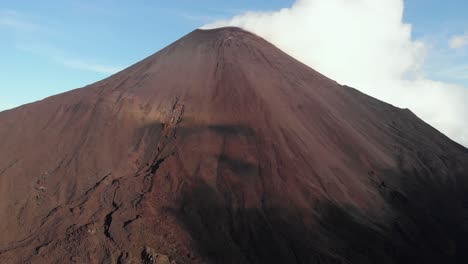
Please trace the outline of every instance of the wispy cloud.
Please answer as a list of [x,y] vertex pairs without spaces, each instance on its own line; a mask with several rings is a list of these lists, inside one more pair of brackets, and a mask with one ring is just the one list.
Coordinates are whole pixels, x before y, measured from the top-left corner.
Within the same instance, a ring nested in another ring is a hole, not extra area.
[[468,81],[468,65],[455,65],[457,66],[448,67],[437,72],[436,71],[437,76],[439,76],[443,78],[453,80]]
[[219,16],[204,15],[198,14],[194,14],[181,12],[177,14],[183,18],[189,20],[205,23],[210,23],[218,20],[223,19],[223,18]]
[[40,29],[41,29],[40,25],[31,21],[28,17],[23,14],[13,10],[0,10],[0,27],[4,27],[15,30],[24,31],[36,31]]
[[15,107],[15,105],[3,103],[0,103],[0,112],[3,111],[10,109],[14,107]]
[[20,43],[16,45],[17,50],[40,56],[68,68],[87,71],[102,74],[113,74],[123,69],[123,67],[116,65],[111,65],[97,62],[97,60],[95,59],[86,58],[86,59],[68,55],[68,53],[58,48],[54,47],[50,45],[42,44]]
[[452,37],[449,42],[449,46],[454,49],[460,49],[465,47],[468,46],[468,33],[467,33],[463,35],[457,35]]
[[52,56],[53,60],[61,64],[66,67],[74,69],[89,71],[102,74],[113,74],[119,71],[123,68],[118,66],[101,64],[74,58],[69,58],[58,56]]
[[244,9],[224,8],[219,8],[211,7],[204,10],[208,13],[197,13],[191,12],[189,13],[177,10],[173,10],[177,15],[185,19],[195,21],[207,23],[210,23],[224,19],[247,12],[248,11]]
[[[13,10],[0,10],[0,28],[4,27],[10,30],[14,30],[21,37],[17,37],[14,40],[17,50],[39,56],[69,68],[93,72],[101,74],[112,74],[118,72],[122,67],[95,62],[98,60],[90,59],[77,58],[69,55],[61,49],[55,47],[47,42],[44,41],[45,32],[44,28],[39,22],[31,22],[34,20],[23,13]],[[27,42],[23,40],[27,38]]]

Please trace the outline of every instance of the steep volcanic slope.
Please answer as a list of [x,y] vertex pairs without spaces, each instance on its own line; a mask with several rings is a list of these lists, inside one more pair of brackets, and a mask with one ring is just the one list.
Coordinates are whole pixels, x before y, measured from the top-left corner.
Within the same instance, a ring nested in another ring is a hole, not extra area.
[[468,259],[468,151],[444,136],[420,120],[408,110],[399,109],[367,96],[351,88],[342,86],[296,61],[258,37],[234,27],[207,31],[197,30],[150,57],[109,78],[84,88],[59,95],[0,114],[0,263],[142,263],[146,245],[180,263],[466,263]]

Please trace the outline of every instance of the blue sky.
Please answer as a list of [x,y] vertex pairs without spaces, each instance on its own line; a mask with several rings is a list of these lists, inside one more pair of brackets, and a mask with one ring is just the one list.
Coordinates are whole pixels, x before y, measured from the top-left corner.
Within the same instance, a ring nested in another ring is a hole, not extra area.
[[[212,21],[229,18],[247,11],[277,10],[283,7],[289,7],[295,2],[291,0],[266,0],[212,1],[198,0],[163,1],[57,0],[34,1],[14,0],[0,0],[0,110],[38,100],[48,96],[92,83],[105,77],[148,56],[196,28]],[[424,68],[432,79],[459,84],[468,87],[468,51],[463,48],[451,48],[449,42],[453,36],[468,33],[468,2],[463,0],[438,1],[434,0],[406,0],[404,21],[413,25],[413,38],[425,40],[431,46]]]
[[437,1],[435,0],[405,0],[405,21],[413,25],[413,35],[415,39],[421,39],[426,41],[430,46],[430,51],[425,65],[426,71],[432,79],[452,83],[461,84],[468,88],[468,51],[466,47],[462,49],[456,49],[450,48],[449,42],[452,37],[458,35],[468,35],[468,1],[458,0]]

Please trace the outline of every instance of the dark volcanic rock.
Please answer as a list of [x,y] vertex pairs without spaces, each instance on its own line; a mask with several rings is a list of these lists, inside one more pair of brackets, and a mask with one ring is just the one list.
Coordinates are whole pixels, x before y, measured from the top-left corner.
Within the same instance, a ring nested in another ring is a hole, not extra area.
[[168,256],[157,253],[155,250],[149,247],[145,247],[145,248],[142,253],[142,264],[175,264],[175,262],[172,262],[170,261]]
[[[259,37],[233,27],[207,31],[197,30],[150,57],[106,79],[86,87],[0,113],[0,263],[140,263],[164,254],[179,263],[468,263],[468,151],[423,122],[407,109],[399,109],[332,81],[286,55]],[[146,245],[158,245],[155,249],[144,249]]]

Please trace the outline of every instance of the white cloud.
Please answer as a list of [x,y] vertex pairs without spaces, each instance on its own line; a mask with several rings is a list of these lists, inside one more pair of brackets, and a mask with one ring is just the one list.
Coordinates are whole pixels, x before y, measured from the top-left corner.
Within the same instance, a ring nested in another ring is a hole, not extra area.
[[452,37],[449,42],[449,46],[454,49],[460,49],[465,47],[468,46],[468,33],[464,35],[460,35],[454,36]]
[[228,20],[217,21],[202,28],[213,28],[225,26],[238,26],[261,36],[292,56],[322,73],[339,82],[356,88],[370,95],[398,106],[409,108],[427,122],[458,142],[468,146],[468,124],[466,120],[468,113],[468,89],[464,87],[431,80],[425,77],[422,68],[425,56],[428,50],[424,42],[412,40],[411,25],[403,22],[404,2],[399,0],[297,0],[292,7],[273,12],[248,12]]

